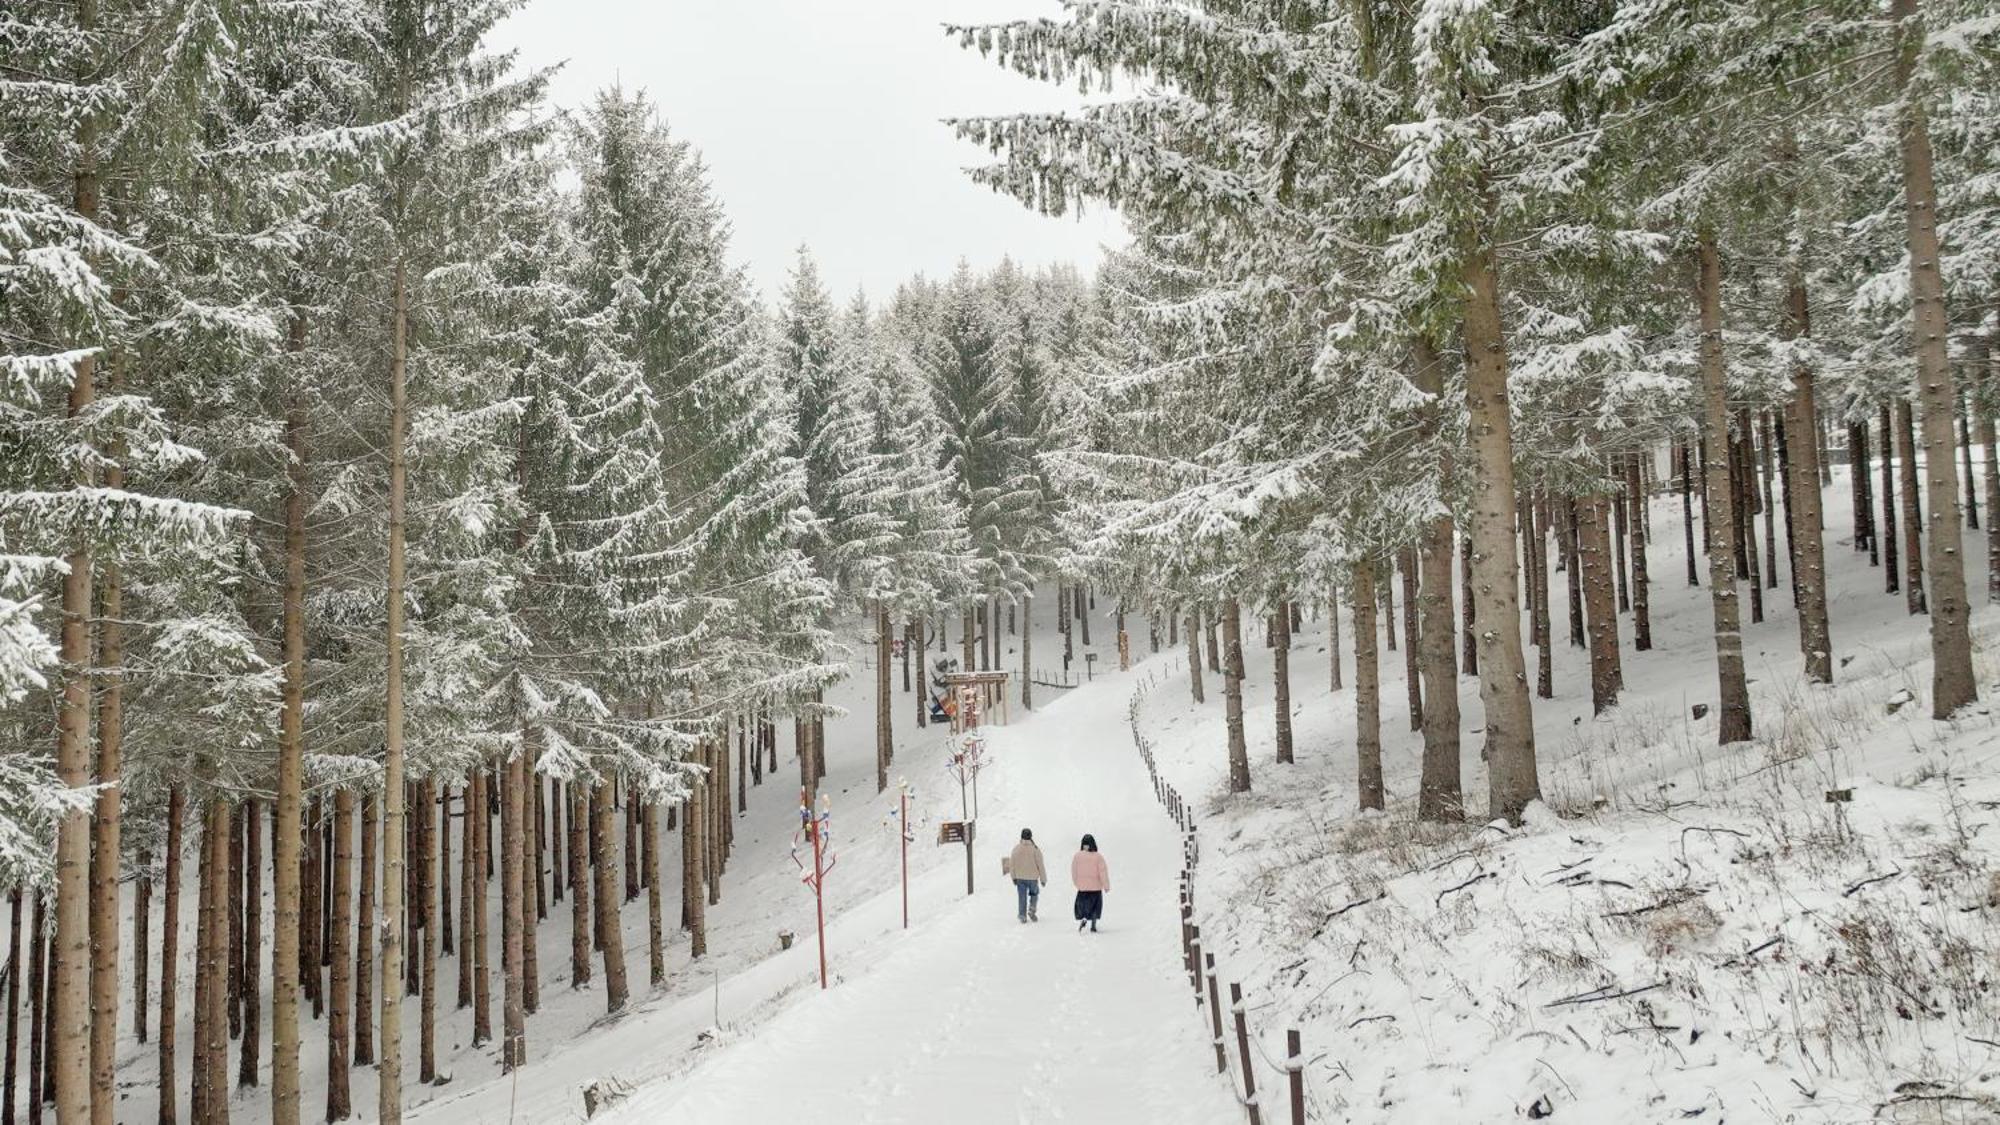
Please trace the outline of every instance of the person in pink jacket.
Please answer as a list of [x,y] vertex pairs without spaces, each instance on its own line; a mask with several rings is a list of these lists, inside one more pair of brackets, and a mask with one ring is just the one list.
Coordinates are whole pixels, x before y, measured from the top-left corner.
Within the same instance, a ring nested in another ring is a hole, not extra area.
[[1071,868],[1072,882],[1077,891],[1074,913],[1079,923],[1079,933],[1087,924],[1091,932],[1097,932],[1097,923],[1102,914],[1104,896],[1110,889],[1108,867],[1092,835],[1086,833],[1082,838],[1080,849],[1073,858]]

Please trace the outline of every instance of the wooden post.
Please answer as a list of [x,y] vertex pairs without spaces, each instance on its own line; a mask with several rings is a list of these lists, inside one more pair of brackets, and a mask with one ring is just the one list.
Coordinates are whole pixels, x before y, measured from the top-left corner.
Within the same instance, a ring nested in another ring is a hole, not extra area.
[[964,844],[966,867],[966,881],[968,898],[974,894],[974,864],[973,847],[976,821],[968,819],[965,823]]
[[1205,975],[1211,1016],[1212,1043],[1215,1054],[1218,1074],[1226,1073],[1227,1059],[1221,1011],[1213,953],[1205,954]]
[[1202,1004],[1202,985],[1199,967],[1204,963],[1199,924],[1191,925],[1192,962],[1197,968],[1189,974],[1197,1007]]
[[1257,1103],[1255,1082],[1249,1046],[1245,1013],[1243,1008],[1240,984],[1232,982],[1230,986],[1230,996],[1236,1034],[1241,1060],[1244,1091],[1244,1101],[1250,1125],[1261,1125],[1261,1113]]
[[[1288,1073],[1292,1125],[1305,1125],[1306,1120],[1301,1039],[1300,1032],[1295,1029],[1287,1031],[1287,1055],[1286,1066]],[[1632,524],[1635,528],[1642,525],[1636,521]]]

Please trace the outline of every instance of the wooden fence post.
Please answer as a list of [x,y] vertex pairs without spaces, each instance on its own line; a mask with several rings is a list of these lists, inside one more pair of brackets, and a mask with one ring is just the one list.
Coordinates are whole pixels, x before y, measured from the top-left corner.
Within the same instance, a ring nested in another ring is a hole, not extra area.
[[1217,1074],[1226,1073],[1227,1063],[1223,1024],[1213,954],[1208,952],[1205,956],[1206,979],[1211,1012],[1212,1043],[1216,1056]]
[[1230,997],[1242,1066],[1242,1077],[1244,1088],[1244,1101],[1250,1125],[1261,1125],[1261,1115],[1257,1100],[1256,1090],[1240,984],[1232,982],[1230,986]]
[[1299,1031],[1295,1029],[1287,1032],[1287,1067],[1289,1078],[1292,1125],[1305,1125],[1306,1120],[1303,1072],[1304,1061],[1302,1057],[1301,1036]]
[[[1200,927],[1196,924],[1192,929],[1192,937],[1193,963],[1198,966],[1202,963],[1202,949],[1200,935]],[[1195,1001],[1198,1007],[1202,1001],[1200,974],[1198,969],[1190,973],[1190,978],[1194,988]]]

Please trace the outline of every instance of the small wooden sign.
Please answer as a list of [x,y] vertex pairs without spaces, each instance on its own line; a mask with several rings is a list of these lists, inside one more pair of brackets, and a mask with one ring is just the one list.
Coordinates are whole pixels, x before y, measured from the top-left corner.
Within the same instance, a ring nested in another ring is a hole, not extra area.
[[972,824],[968,821],[941,821],[938,827],[938,845],[969,842],[972,835]]

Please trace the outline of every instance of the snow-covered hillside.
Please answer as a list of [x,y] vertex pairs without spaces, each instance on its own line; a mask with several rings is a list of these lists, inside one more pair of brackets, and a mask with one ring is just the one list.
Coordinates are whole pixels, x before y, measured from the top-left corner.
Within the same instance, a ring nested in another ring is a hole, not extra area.
[[[1912,617],[1844,538],[1828,536],[1838,669],[1831,687],[1803,682],[1795,622],[1784,589],[1767,591],[1767,619],[1744,634],[1758,739],[1718,750],[1708,592],[1685,585],[1678,499],[1654,503],[1653,652],[1624,652],[1626,691],[1614,712],[1591,718],[1587,655],[1556,636],[1556,697],[1535,709],[1545,801],[1520,829],[1478,820],[1447,828],[1411,822],[1422,738],[1407,729],[1402,653],[1384,653],[1384,755],[1392,797],[1388,814],[1356,815],[1352,689],[1329,695],[1324,621],[1292,653],[1298,765],[1274,765],[1270,653],[1246,640],[1248,713],[1255,791],[1226,799],[1222,704],[1191,705],[1183,676],[1144,697],[1137,718],[1170,781],[1201,800],[1198,919],[1225,972],[1252,995],[1264,1060],[1282,1060],[1286,1028],[1303,1028],[1314,1121],[1568,1120],[1843,1122],[1872,1120],[1981,1121],[2000,1119],[2000,1001],[1992,994],[2000,950],[1995,875],[2000,869],[2000,733],[1987,702],[1946,723],[1929,718],[1928,618]],[[1482,793],[1477,680],[1462,677],[1468,793]],[[1994,691],[1992,640],[2000,619],[1983,607],[1974,617],[1983,695]]]

